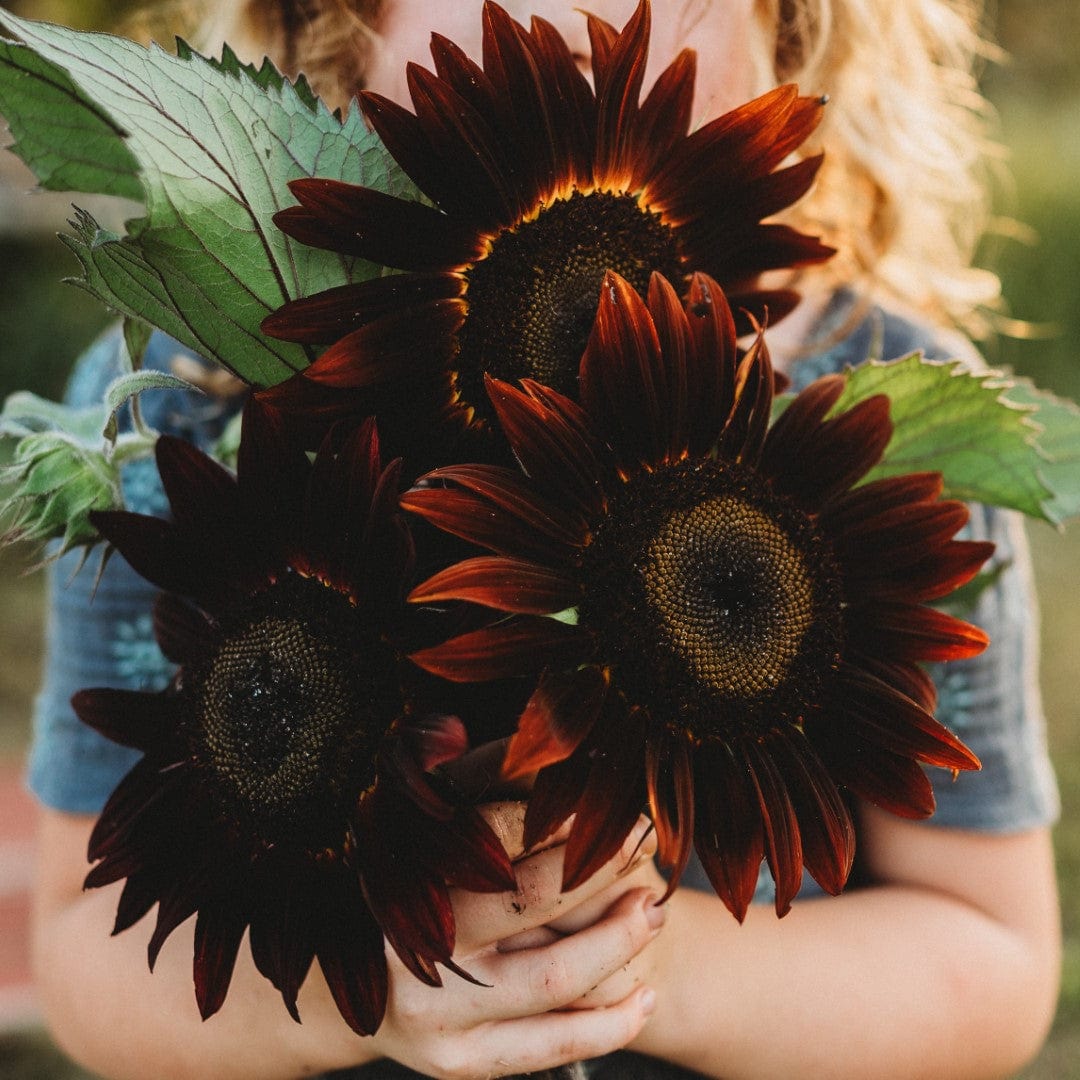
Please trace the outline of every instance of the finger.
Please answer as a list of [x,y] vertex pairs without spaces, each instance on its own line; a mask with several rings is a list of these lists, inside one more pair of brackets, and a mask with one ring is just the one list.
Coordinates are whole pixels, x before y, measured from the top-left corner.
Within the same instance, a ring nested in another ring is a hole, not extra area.
[[659,896],[663,895],[667,885],[651,858],[642,853],[623,875],[602,891],[552,920],[546,927],[562,936],[575,933],[594,923],[625,893],[634,888],[649,888]]
[[527,949],[532,949],[545,947],[561,939],[565,934],[560,933],[546,926],[541,926],[517,934],[510,938],[504,939],[497,943],[497,951],[502,952],[515,952]]
[[568,938],[562,938],[545,947],[502,954],[486,963],[485,967],[499,997],[496,1014],[503,1018],[524,1017],[566,1007],[627,964],[656,937],[662,924],[662,910],[654,906],[658,895],[648,890],[635,890],[619,900],[605,917],[590,927]]
[[646,819],[642,819],[628,837],[621,851],[578,888],[566,893],[561,893],[564,847],[558,846],[517,862],[514,867],[518,887],[512,892],[477,894],[455,889],[451,893],[457,929],[458,950],[462,955],[547,923],[601,892],[626,873],[649,827]]
[[642,988],[637,993],[610,1007],[574,1012],[551,1013],[497,1024],[485,1030],[467,1052],[469,1060],[462,1062],[458,1075],[505,1076],[521,1073],[531,1073],[568,1063],[602,1056],[623,1048],[634,1039],[644,1026],[655,1006],[655,996],[649,988]]

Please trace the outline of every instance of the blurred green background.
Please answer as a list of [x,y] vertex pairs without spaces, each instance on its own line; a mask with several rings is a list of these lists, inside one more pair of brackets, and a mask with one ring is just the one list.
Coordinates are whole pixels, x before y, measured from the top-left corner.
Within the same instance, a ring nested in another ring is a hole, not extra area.
[[[1003,332],[982,344],[991,362],[1029,375],[1039,384],[1080,401],[1080,25],[1075,0],[1000,0],[993,21],[1006,58],[987,69],[983,84],[998,113],[1001,140],[1008,149],[1013,185],[1001,195],[1001,235],[988,242],[984,261],[1002,274],[1008,319],[1001,319]],[[96,301],[60,280],[75,271],[74,261],[52,235],[64,222],[66,199],[24,194],[31,182],[8,153],[0,165],[0,397],[19,387],[58,396],[73,357],[108,320]],[[1056,833],[1066,944],[1062,997],[1052,1037],[1037,1063],[1023,1074],[1025,1080],[1080,1079],[1080,697],[1074,687],[1080,637],[1080,526],[1063,536],[1044,526],[1031,527],[1043,610],[1044,688],[1052,748],[1062,787],[1063,817]],[[42,579],[21,574],[19,553],[3,553],[0,564],[0,762],[19,759],[27,740],[27,719],[38,674]],[[37,1031],[0,1036],[0,1079],[82,1077]],[[135,5],[116,0],[11,0],[0,7],[80,27],[109,26]]]

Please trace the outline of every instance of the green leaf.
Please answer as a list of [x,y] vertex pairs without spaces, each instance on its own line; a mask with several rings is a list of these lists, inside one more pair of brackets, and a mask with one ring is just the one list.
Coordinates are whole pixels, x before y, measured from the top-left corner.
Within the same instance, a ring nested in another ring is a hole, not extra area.
[[141,368],[144,354],[152,335],[152,328],[147,324],[139,320],[128,318],[123,321],[123,334],[126,365],[128,369],[133,371]]
[[[258,329],[263,318],[287,300],[382,273],[375,264],[311,248],[290,239],[272,223],[273,214],[294,202],[286,184],[290,179],[315,175],[361,183],[411,199],[418,194],[355,108],[341,119],[316,100],[304,83],[297,88],[268,65],[258,69],[240,64],[228,53],[221,62],[205,59],[185,46],[177,56],[109,35],[85,33],[0,13],[0,23],[18,35],[52,73],[61,70],[77,93],[56,107],[64,123],[80,123],[89,108],[124,132],[124,144],[136,161],[145,196],[146,217],[129,224],[126,237],[100,229],[89,215],[78,214],[67,242],[83,265],[83,286],[120,314],[150,323],[207,358],[216,360],[251,384],[273,385],[307,366],[312,354],[301,346],[268,338]],[[24,96],[3,105],[11,123],[35,126]]]
[[833,412],[840,412],[877,393],[889,396],[894,433],[881,462],[867,475],[866,480],[921,471],[938,471],[944,476],[946,497],[1012,508],[1036,518],[1051,519],[1047,506],[1055,496],[1040,477],[1045,460],[1035,440],[1038,429],[1032,424],[1030,407],[1006,399],[1003,390],[1014,385],[997,373],[973,373],[960,361],[930,362],[917,353],[888,363],[870,361],[849,371],[847,385]]
[[1047,517],[1057,525],[1080,515],[1080,409],[1072,402],[1038,389],[1027,380],[1019,379],[1005,390],[1005,395],[1010,402],[1035,410],[1030,417],[1037,430],[1035,442],[1042,455],[1038,468],[1039,477],[1052,493],[1052,498],[1044,504]]
[[30,167],[43,187],[55,191],[80,191],[142,200],[143,192],[137,160],[124,142],[122,127],[84,93],[60,67],[22,45],[0,40],[0,110],[8,121],[14,141],[10,148]]
[[199,388],[179,376],[165,372],[151,370],[130,372],[116,378],[107,386],[103,396],[108,418],[103,429],[104,438],[111,443],[116,443],[119,429],[117,413],[129,401],[146,390],[157,389],[173,389],[202,392]]
[[[88,517],[91,510],[123,508],[121,469],[127,462],[152,455],[157,434],[143,431],[121,434],[110,444],[101,436],[110,412],[105,404],[76,409],[23,392],[9,396],[0,412],[0,436],[15,437],[16,441],[8,464],[0,468],[0,543],[28,542],[43,550],[49,541],[60,541],[49,559],[80,546],[88,550],[102,540]],[[119,384],[145,378],[152,373],[133,373],[116,380],[114,397],[121,395]]]

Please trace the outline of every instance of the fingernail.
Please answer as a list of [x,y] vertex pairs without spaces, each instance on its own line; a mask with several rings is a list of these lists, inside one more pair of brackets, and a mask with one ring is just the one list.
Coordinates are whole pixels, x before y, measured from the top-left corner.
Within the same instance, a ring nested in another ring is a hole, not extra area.
[[644,913],[646,921],[651,929],[657,930],[664,925],[667,915],[667,910],[666,905],[657,906],[657,897],[651,893],[646,899],[644,905]]
[[656,1005],[656,994],[651,988],[647,988],[641,993],[640,1005],[643,1015],[648,1016],[654,1012]]

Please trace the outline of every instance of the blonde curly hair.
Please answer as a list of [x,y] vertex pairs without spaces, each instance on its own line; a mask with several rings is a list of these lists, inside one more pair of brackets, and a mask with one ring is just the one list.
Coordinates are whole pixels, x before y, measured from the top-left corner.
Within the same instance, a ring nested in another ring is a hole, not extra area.
[[[828,151],[817,185],[792,214],[801,226],[823,234],[841,253],[826,266],[807,271],[832,285],[851,284],[868,296],[884,294],[943,323],[958,323],[978,332],[977,312],[997,300],[1000,285],[994,273],[971,266],[975,250],[989,220],[996,148],[989,138],[988,107],[978,88],[978,71],[992,51],[983,34],[983,2],[976,0],[754,0],[759,33],[751,57],[761,92],[781,82],[797,82],[805,93],[826,93],[831,101],[813,146]],[[214,52],[226,40],[243,58],[256,61],[266,54],[291,75],[303,71],[318,93],[334,106],[342,107],[363,84],[366,59],[378,45],[377,27],[384,0],[172,0],[198,21],[197,43]],[[682,0],[685,14],[720,0]]]

